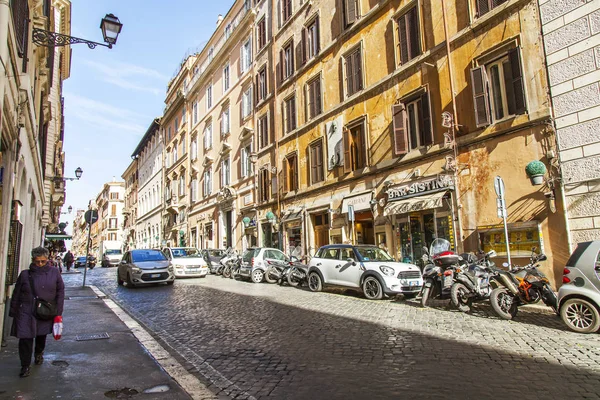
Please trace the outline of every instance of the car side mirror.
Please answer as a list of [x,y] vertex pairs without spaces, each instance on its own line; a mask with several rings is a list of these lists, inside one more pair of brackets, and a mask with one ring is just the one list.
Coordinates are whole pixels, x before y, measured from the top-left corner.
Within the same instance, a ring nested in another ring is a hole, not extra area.
[[126,264],[126,260],[122,259],[120,262],[120,264]]

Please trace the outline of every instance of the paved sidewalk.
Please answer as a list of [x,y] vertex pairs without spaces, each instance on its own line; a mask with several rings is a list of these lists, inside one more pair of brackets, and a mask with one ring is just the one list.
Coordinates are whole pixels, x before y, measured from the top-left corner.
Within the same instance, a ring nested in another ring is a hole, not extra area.
[[[41,366],[32,365],[32,374],[26,378],[19,378],[18,339],[11,337],[7,339],[8,346],[0,349],[0,399],[44,400],[49,399],[105,399],[109,398],[154,399],[187,399],[191,398],[152,358],[127,326],[91,288],[67,287],[64,311],[64,329],[62,339],[56,342],[51,335],[48,336],[44,362]],[[82,335],[108,333],[109,339],[80,340]]]

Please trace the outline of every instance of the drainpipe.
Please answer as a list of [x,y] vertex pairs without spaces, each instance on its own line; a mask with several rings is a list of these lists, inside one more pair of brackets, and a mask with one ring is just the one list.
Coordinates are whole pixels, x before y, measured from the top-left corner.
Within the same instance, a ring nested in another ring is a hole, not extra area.
[[456,142],[456,126],[458,126],[458,117],[456,105],[456,100],[453,67],[451,59],[451,52],[448,33],[446,6],[447,1],[443,0],[442,6],[444,30],[446,46],[446,51],[448,66],[449,79],[452,102],[453,122],[451,125],[451,133],[453,144],[453,153],[455,166],[453,175],[454,179],[455,193],[453,197],[456,205],[455,228],[454,226],[455,233],[458,237],[456,249],[460,253],[464,252],[463,245],[463,236],[462,225],[460,215],[462,208],[459,197],[458,172],[458,146]]

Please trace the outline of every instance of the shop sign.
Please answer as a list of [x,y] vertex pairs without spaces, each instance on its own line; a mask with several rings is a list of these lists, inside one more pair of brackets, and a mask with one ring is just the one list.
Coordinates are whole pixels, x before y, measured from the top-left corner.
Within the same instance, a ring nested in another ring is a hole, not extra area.
[[300,228],[301,226],[301,220],[296,220],[292,221],[286,222],[286,228],[289,229],[296,228]]
[[388,201],[395,201],[407,198],[424,195],[425,194],[443,191],[453,188],[454,184],[452,176],[448,175],[440,175],[434,178],[430,178],[390,188],[387,191],[388,197]]
[[347,207],[352,206],[355,211],[370,210],[370,202],[374,196],[371,191],[360,195],[344,198],[342,204],[342,212],[347,213],[349,208]]

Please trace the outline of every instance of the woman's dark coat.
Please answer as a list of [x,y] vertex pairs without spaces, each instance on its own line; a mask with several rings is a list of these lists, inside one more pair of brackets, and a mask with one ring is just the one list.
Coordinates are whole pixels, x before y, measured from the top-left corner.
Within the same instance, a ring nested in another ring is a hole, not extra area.
[[29,275],[31,272],[37,296],[43,300],[56,302],[58,315],[62,315],[64,302],[64,284],[59,270],[48,263],[43,268],[32,264],[29,269],[21,272],[16,283],[11,302],[9,316],[14,318],[11,330],[11,335],[20,338],[31,338],[52,333],[53,324],[53,320],[47,321],[38,320],[33,316],[34,304],[34,297],[30,286]]

